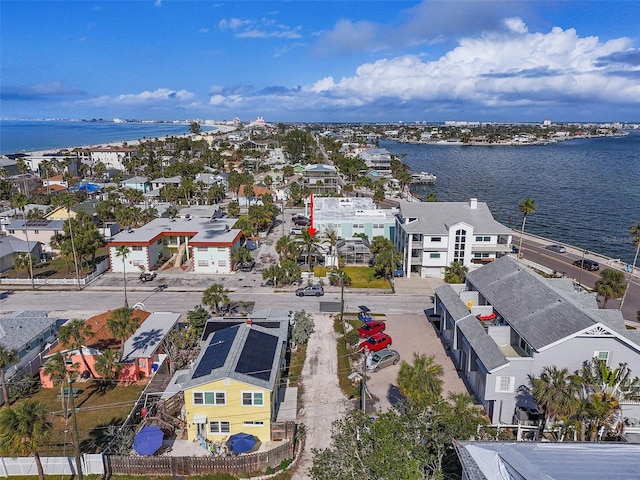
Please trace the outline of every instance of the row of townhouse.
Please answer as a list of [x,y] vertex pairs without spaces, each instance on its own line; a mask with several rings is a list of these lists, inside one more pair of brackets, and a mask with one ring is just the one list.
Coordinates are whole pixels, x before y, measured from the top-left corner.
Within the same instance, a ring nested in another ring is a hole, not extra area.
[[[620,310],[599,309],[596,295],[576,289],[571,278],[545,278],[510,257],[501,257],[495,261],[469,273],[464,284],[447,284],[435,289],[434,314],[431,318],[460,375],[485,409],[493,424],[509,424],[536,420],[541,414],[528,389],[530,376],[538,376],[545,367],[567,368],[570,373],[580,369],[586,361],[596,358],[605,361],[612,368],[623,362],[629,365],[634,376],[640,374],[640,330],[627,330]],[[640,418],[640,403],[629,402],[622,405],[624,417],[634,419]]]

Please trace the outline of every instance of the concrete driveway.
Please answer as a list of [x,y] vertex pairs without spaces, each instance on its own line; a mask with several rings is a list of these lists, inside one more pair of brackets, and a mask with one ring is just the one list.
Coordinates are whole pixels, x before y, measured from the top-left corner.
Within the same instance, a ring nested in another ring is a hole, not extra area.
[[[436,362],[444,367],[444,396],[449,392],[460,393],[468,393],[466,388],[454,367],[433,327],[428,321],[424,313],[417,314],[392,314],[386,315],[386,333],[390,335],[393,341],[392,348],[400,353],[401,359],[413,365],[413,356],[414,352],[427,355],[433,355]],[[375,399],[374,408],[385,411],[401,397],[397,385],[397,377],[401,363],[392,365],[377,372],[370,372],[367,384],[369,391]]]

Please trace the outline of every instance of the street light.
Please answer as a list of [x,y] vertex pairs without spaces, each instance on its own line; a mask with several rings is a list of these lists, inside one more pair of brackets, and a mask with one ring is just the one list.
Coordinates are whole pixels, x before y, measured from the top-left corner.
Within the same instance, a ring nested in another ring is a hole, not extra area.
[[584,263],[585,255],[587,252],[586,248],[585,250],[583,250],[583,251],[580,268],[579,281],[578,280],[579,286],[581,289],[582,287],[582,282],[581,282],[583,270],[584,270]]

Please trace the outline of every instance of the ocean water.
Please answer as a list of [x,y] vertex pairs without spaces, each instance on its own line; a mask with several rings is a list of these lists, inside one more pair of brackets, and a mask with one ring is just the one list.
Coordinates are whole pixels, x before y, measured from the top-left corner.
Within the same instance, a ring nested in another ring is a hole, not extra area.
[[520,228],[523,219],[517,205],[528,196],[535,201],[538,210],[527,218],[526,231],[631,263],[636,249],[627,228],[640,222],[640,131],[631,131],[629,136],[572,140],[544,146],[502,147],[480,147],[406,144],[393,141],[381,141],[380,146],[397,155],[404,155],[404,160],[415,172],[426,171],[437,175],[435,186],[411,186],[419,196],[434,191],[439,201],[467,201],[472,197],[487,203],[495,218],[505,225]]
[[[189,133],[189,125],[184,124],[138,123],[118,123],[67,121],[13,121],[1,120],[0,125],[0,154],[24,152],[91,145],[135,140],[145,138],[154,138],[172,135],[179,135]],[[203,131],[212,129],[208,127],[203,127]]]

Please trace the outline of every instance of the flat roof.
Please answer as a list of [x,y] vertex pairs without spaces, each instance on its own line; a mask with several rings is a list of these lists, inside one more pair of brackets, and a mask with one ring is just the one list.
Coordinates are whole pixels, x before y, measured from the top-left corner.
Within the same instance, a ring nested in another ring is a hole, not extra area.
[[131,362],[138,358],[147,358],[152,356],[158,348],[164,338],[177,322],[181,314],[169,312],[154,312],[143,322],[133,335],[126,340],[124,348],[123,362]]

